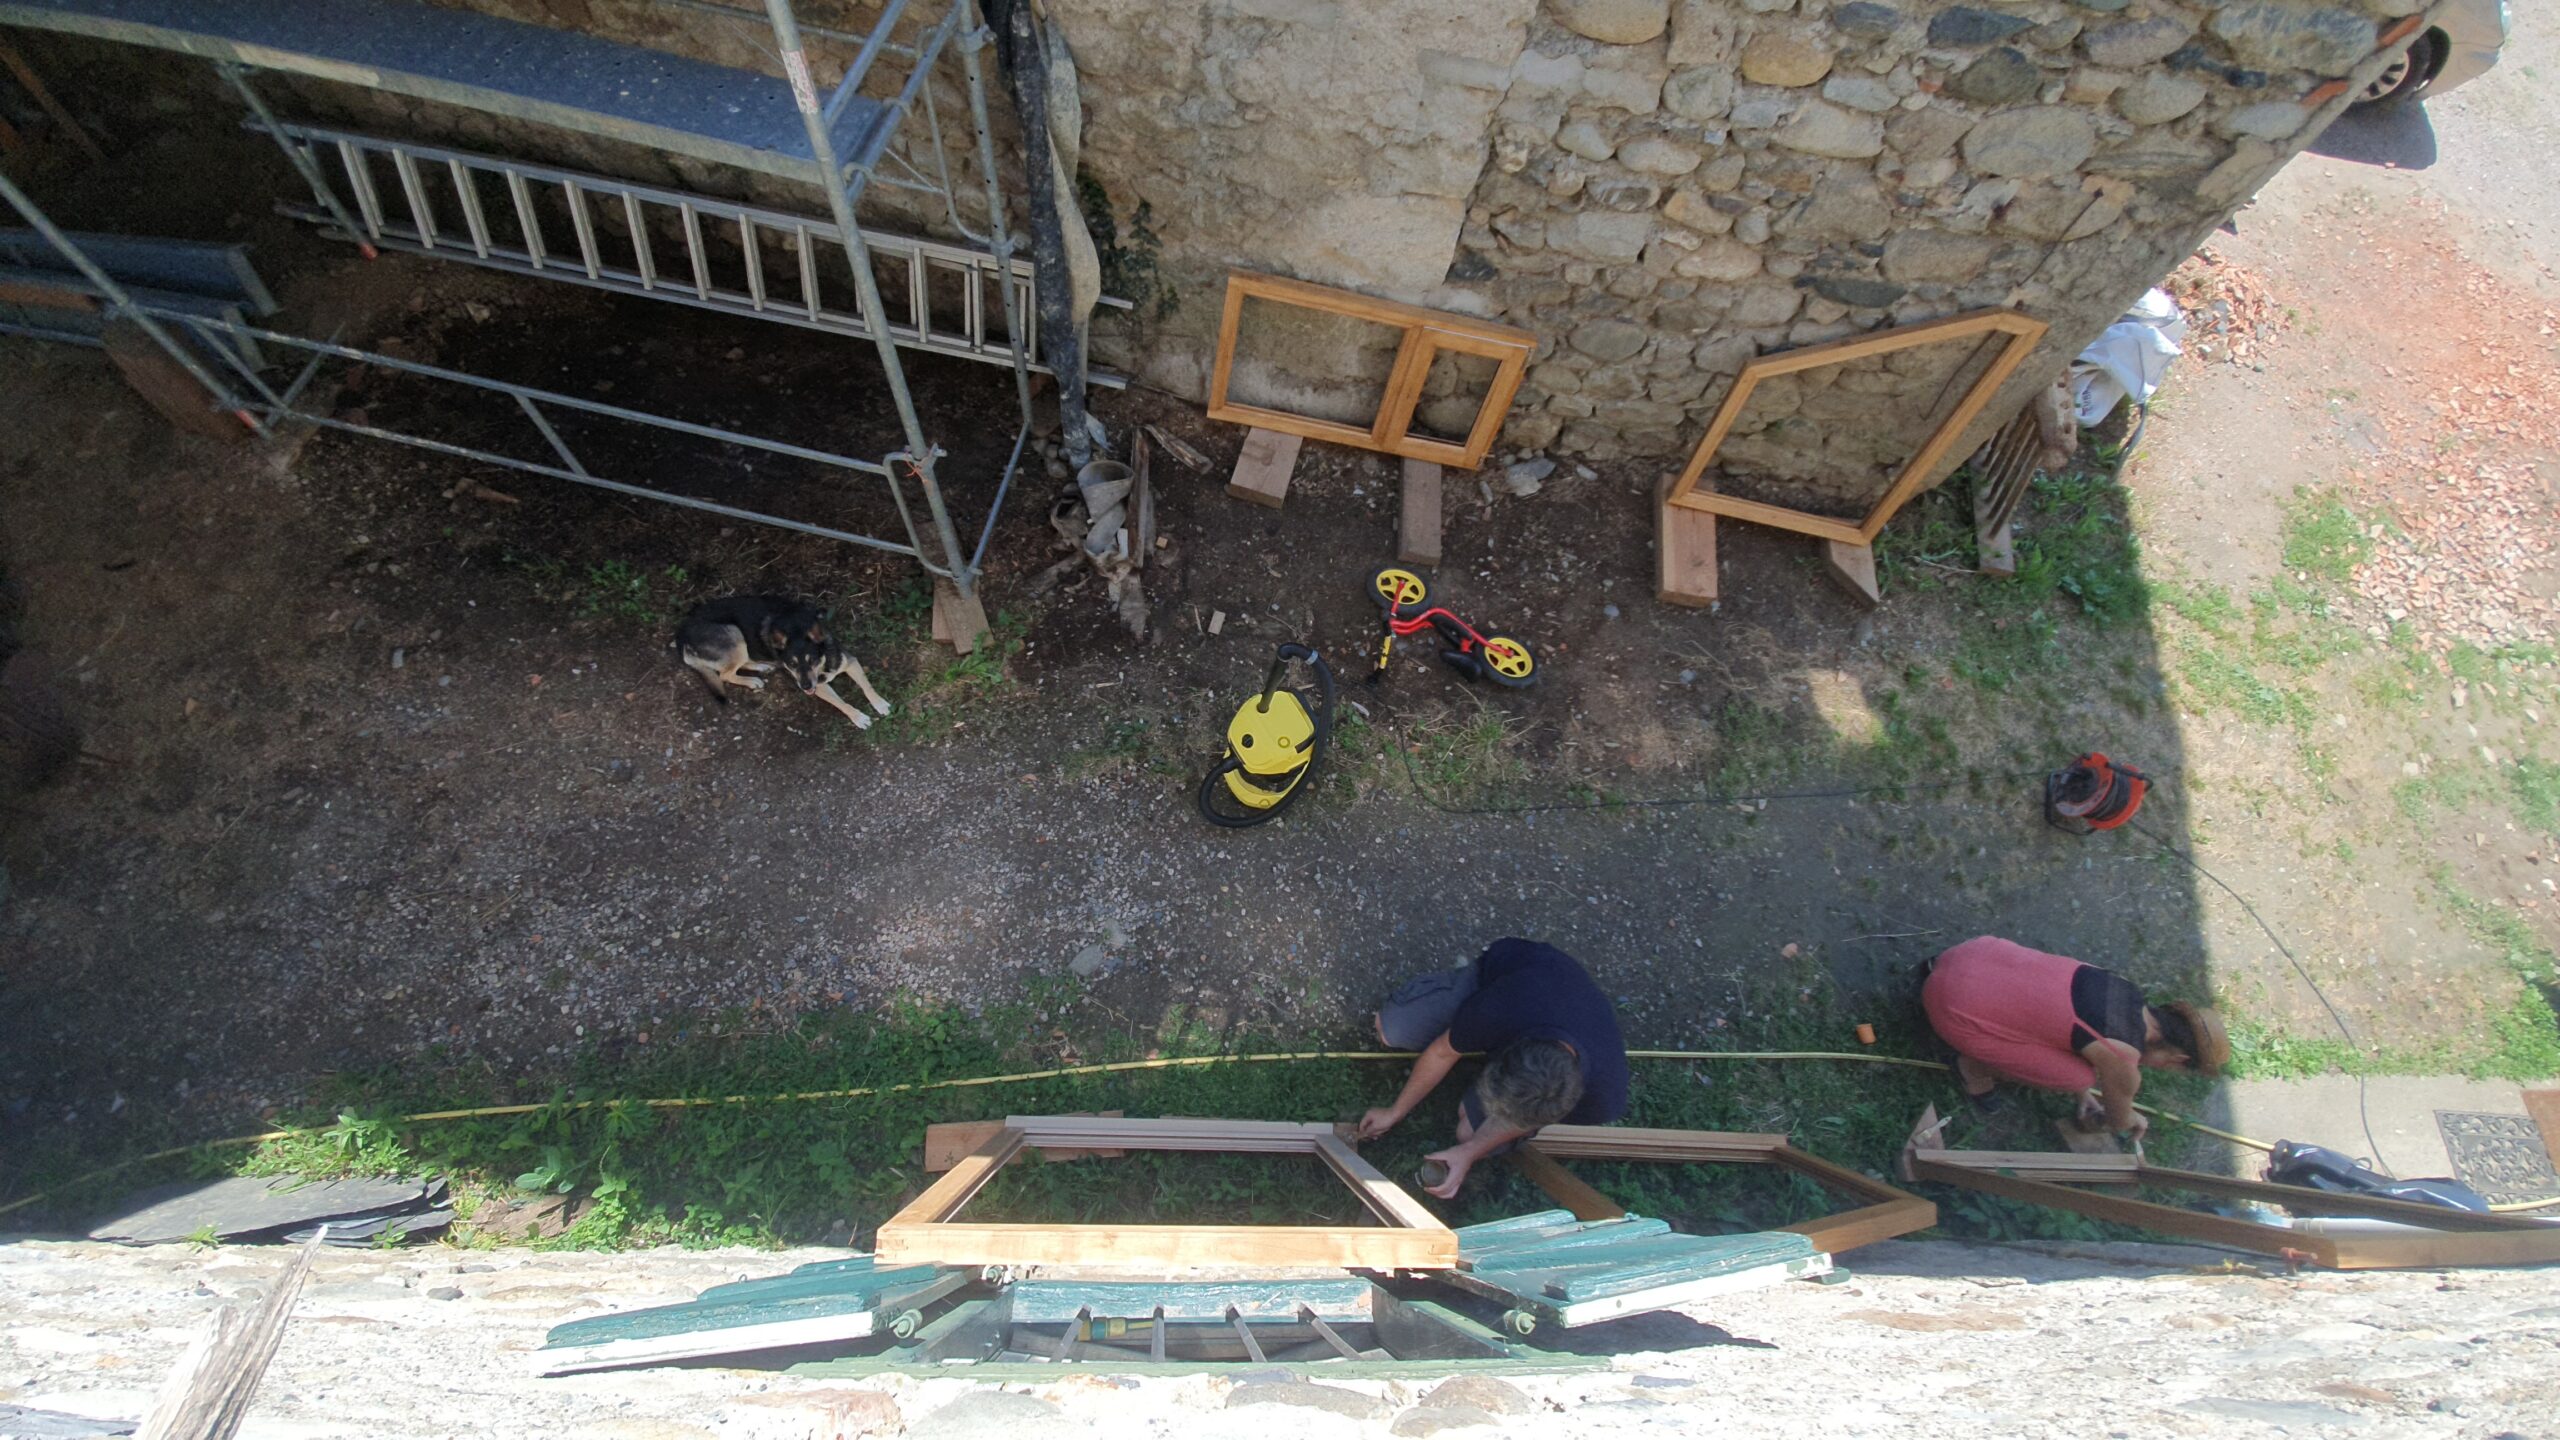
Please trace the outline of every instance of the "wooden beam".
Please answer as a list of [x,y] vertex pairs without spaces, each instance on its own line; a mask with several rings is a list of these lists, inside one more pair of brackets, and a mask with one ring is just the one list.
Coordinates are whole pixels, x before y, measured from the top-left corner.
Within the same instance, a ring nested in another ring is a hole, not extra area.
[[1612,1126],[1556,1125],[1543,1127],[1536,1135],[1537,1148],[1551,1157],[1686,1163],[1770,1163],[1775,1152],[1789,1143],[1783,1134],[1670,1130]]
[[1231,497],[1275,509],[1283,505],[1293,469],[1303,443],[1300,435],[1280,432],[1258,426],[1248,431],[1226,491]]
[[1006,1125],[1022,1133],[1027,1144],[1037,1147],[1082,1147],[1103,1144],[1138,1150],[1222,1150],[1234,1153],[1317,1153],[1319,1140],[1335,1135],[1329,1122],[1281,1122],[1199,1118],[1128,1118],[1104,1116],[1049,1115],[1008,1117]]
[[1864,543],[1858,523],[1729,495],[1701,484],[1685,492],[1675,490],[1668,498],[1668,504],[1846,543]]
[[1837,1255],[1862,1246],[1922,1230],[1936,1224],[1937,1209],[1933,1202],[1917,1197],[1907,1197],[1780,1228],[1806,1236],[1823,1253]]
[[1579,1220],[1588,1221],[1622,1218],[1626,1211],[1534,1145],[1524,1143],[1505,1157],[1510,1166]]
[[2123,1196],[2095,1194],[2050,1182],[2019,1178],[1994,1171],[1941,1163],[1922,1151],[1914,1156],[1915,1177],[2081,1214],[2094,1218],[2183,1238],[2335,1267],[2338,1260],[2338,1244],[2326,1237],[2181,1209]]
[[1410,565],[1437,566],[1441,561],[1443,517],[1442,466],[1428,461],[1407,458],[1402,461],[1402,486],[1398,554],[1399,562]]
[[882,1263],[933,1263],[951,1265],[1163,1267],[1208,1268],[1223,1274],[1314,1267],[1382,1270],[1456,1268],[1459,1246],[1454,1232],[1383,1227],[1284,1227],[1124,1225],[1030,1225],[945,1223],[926,1225],[882,1225],[875,1251]]
[[[934,1123],[927,1126],[924,1147],[924,1169],[929,1173],[944,1173],[1006,1127],[1003,1120]],[[1125,1157],[1125,1149],[1114,1147],[1079,1149],[1055,1147],[1039,1149],[1037,1153],[1043,1161],[1061,1163],[1092,1158],[1115,1159]]]
[[113,318],[104,327],[101,338],[108,359],[121,376],[148,405],[178,429],[210,439],[232,442],[244,441],[253,433],[240,418],[216,408],[218,401],[189,371],[130,319]]
[[277,1349],[293,1305],[305,1282],[312,1256],[325,1236],[326,1227],[302,1247],[268,1288],[253,1313],[232,1305],[223,1305],[193,1341],[163,1383],[137,1431],[137,1440],[229,1440],[240,1430],[256,1388]]
[[884,1237],[891,1227],[936,1223],[954,1214],[991,1180],[998,1171],[1026,1146],[1024,1134],[1008,1126],[997,1131],[880,1228]]
[[1671,504],[1666,497],[1677,476],[1666,476],[1657,497],[1657,600],[1663,603],[1698,608],[1715,606],[1719,595],[1715,513],[1691,507]]
[[1876,577],[1873,551],[1868,544],[1825,540],[1822,549],[1826,573],[1853,601],[1867,608],[1880,605],[1881,597]]
[[1326,1164],[1384,1224],[1425,1231],[1446,1229],[1440,1218],[1381,1173],[1343,1141],[1328,1131],[1317,1138],[1316,1153]]

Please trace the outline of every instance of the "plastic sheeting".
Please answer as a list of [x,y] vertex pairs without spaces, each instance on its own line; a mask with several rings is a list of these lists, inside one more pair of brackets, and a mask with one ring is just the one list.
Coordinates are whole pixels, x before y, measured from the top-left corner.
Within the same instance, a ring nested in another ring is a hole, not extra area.
[[2081,425],[2097,425],[2129,396],[2145,406],[2157,390],[2171,360],[2180,355],[2187,325],[2173,297],[2154,287],[2082,352],[2069,370],[2075,412]]

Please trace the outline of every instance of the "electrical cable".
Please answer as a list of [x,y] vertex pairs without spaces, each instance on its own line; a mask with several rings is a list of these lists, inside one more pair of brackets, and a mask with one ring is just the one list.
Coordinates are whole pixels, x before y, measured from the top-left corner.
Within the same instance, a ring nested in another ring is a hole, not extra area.
[[[2320,1002],[2351,1049],[2362,1049],[2345,1019],[2312,976],[2254,905],[2193,855],[2135,819],[2127,824],[2181,861],[2239,903]],[[2356,1077],[2360,1123],[2376,1166],[2388,1174],[2393,1170],[2384,1158],[2370,1123],[2366,1077],[2360,1072]]]

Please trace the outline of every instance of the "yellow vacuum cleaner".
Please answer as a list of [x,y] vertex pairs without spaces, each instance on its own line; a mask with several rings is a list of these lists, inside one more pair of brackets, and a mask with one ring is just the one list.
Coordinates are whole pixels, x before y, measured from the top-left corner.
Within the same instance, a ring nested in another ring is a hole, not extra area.
[[[1226,731],[1226,754],[1201,783],[1197,793],[1198,809],[1210,823],[1225,828],[1248,828],[1276,818],[1295,799],[1319,764],[1333,728],[1337,694],[1335,678],[1325,660],[1311,647],[1288,642],[1279,646],[1262,691],[1239,708]],[[1320,699],[1313,709],[1301,694],[1283,683],[1292,662],[1303,662],[1319,681]]]

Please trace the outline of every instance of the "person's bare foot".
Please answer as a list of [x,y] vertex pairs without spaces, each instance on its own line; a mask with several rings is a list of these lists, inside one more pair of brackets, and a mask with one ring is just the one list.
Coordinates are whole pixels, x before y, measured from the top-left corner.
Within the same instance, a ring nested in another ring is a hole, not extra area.
[[1383,1028],[1382,1014],[1378,1012],[1373,1012],[1373,1030],[1381,1046],[1387,1048],[1393,1048],[1384,1035]]

